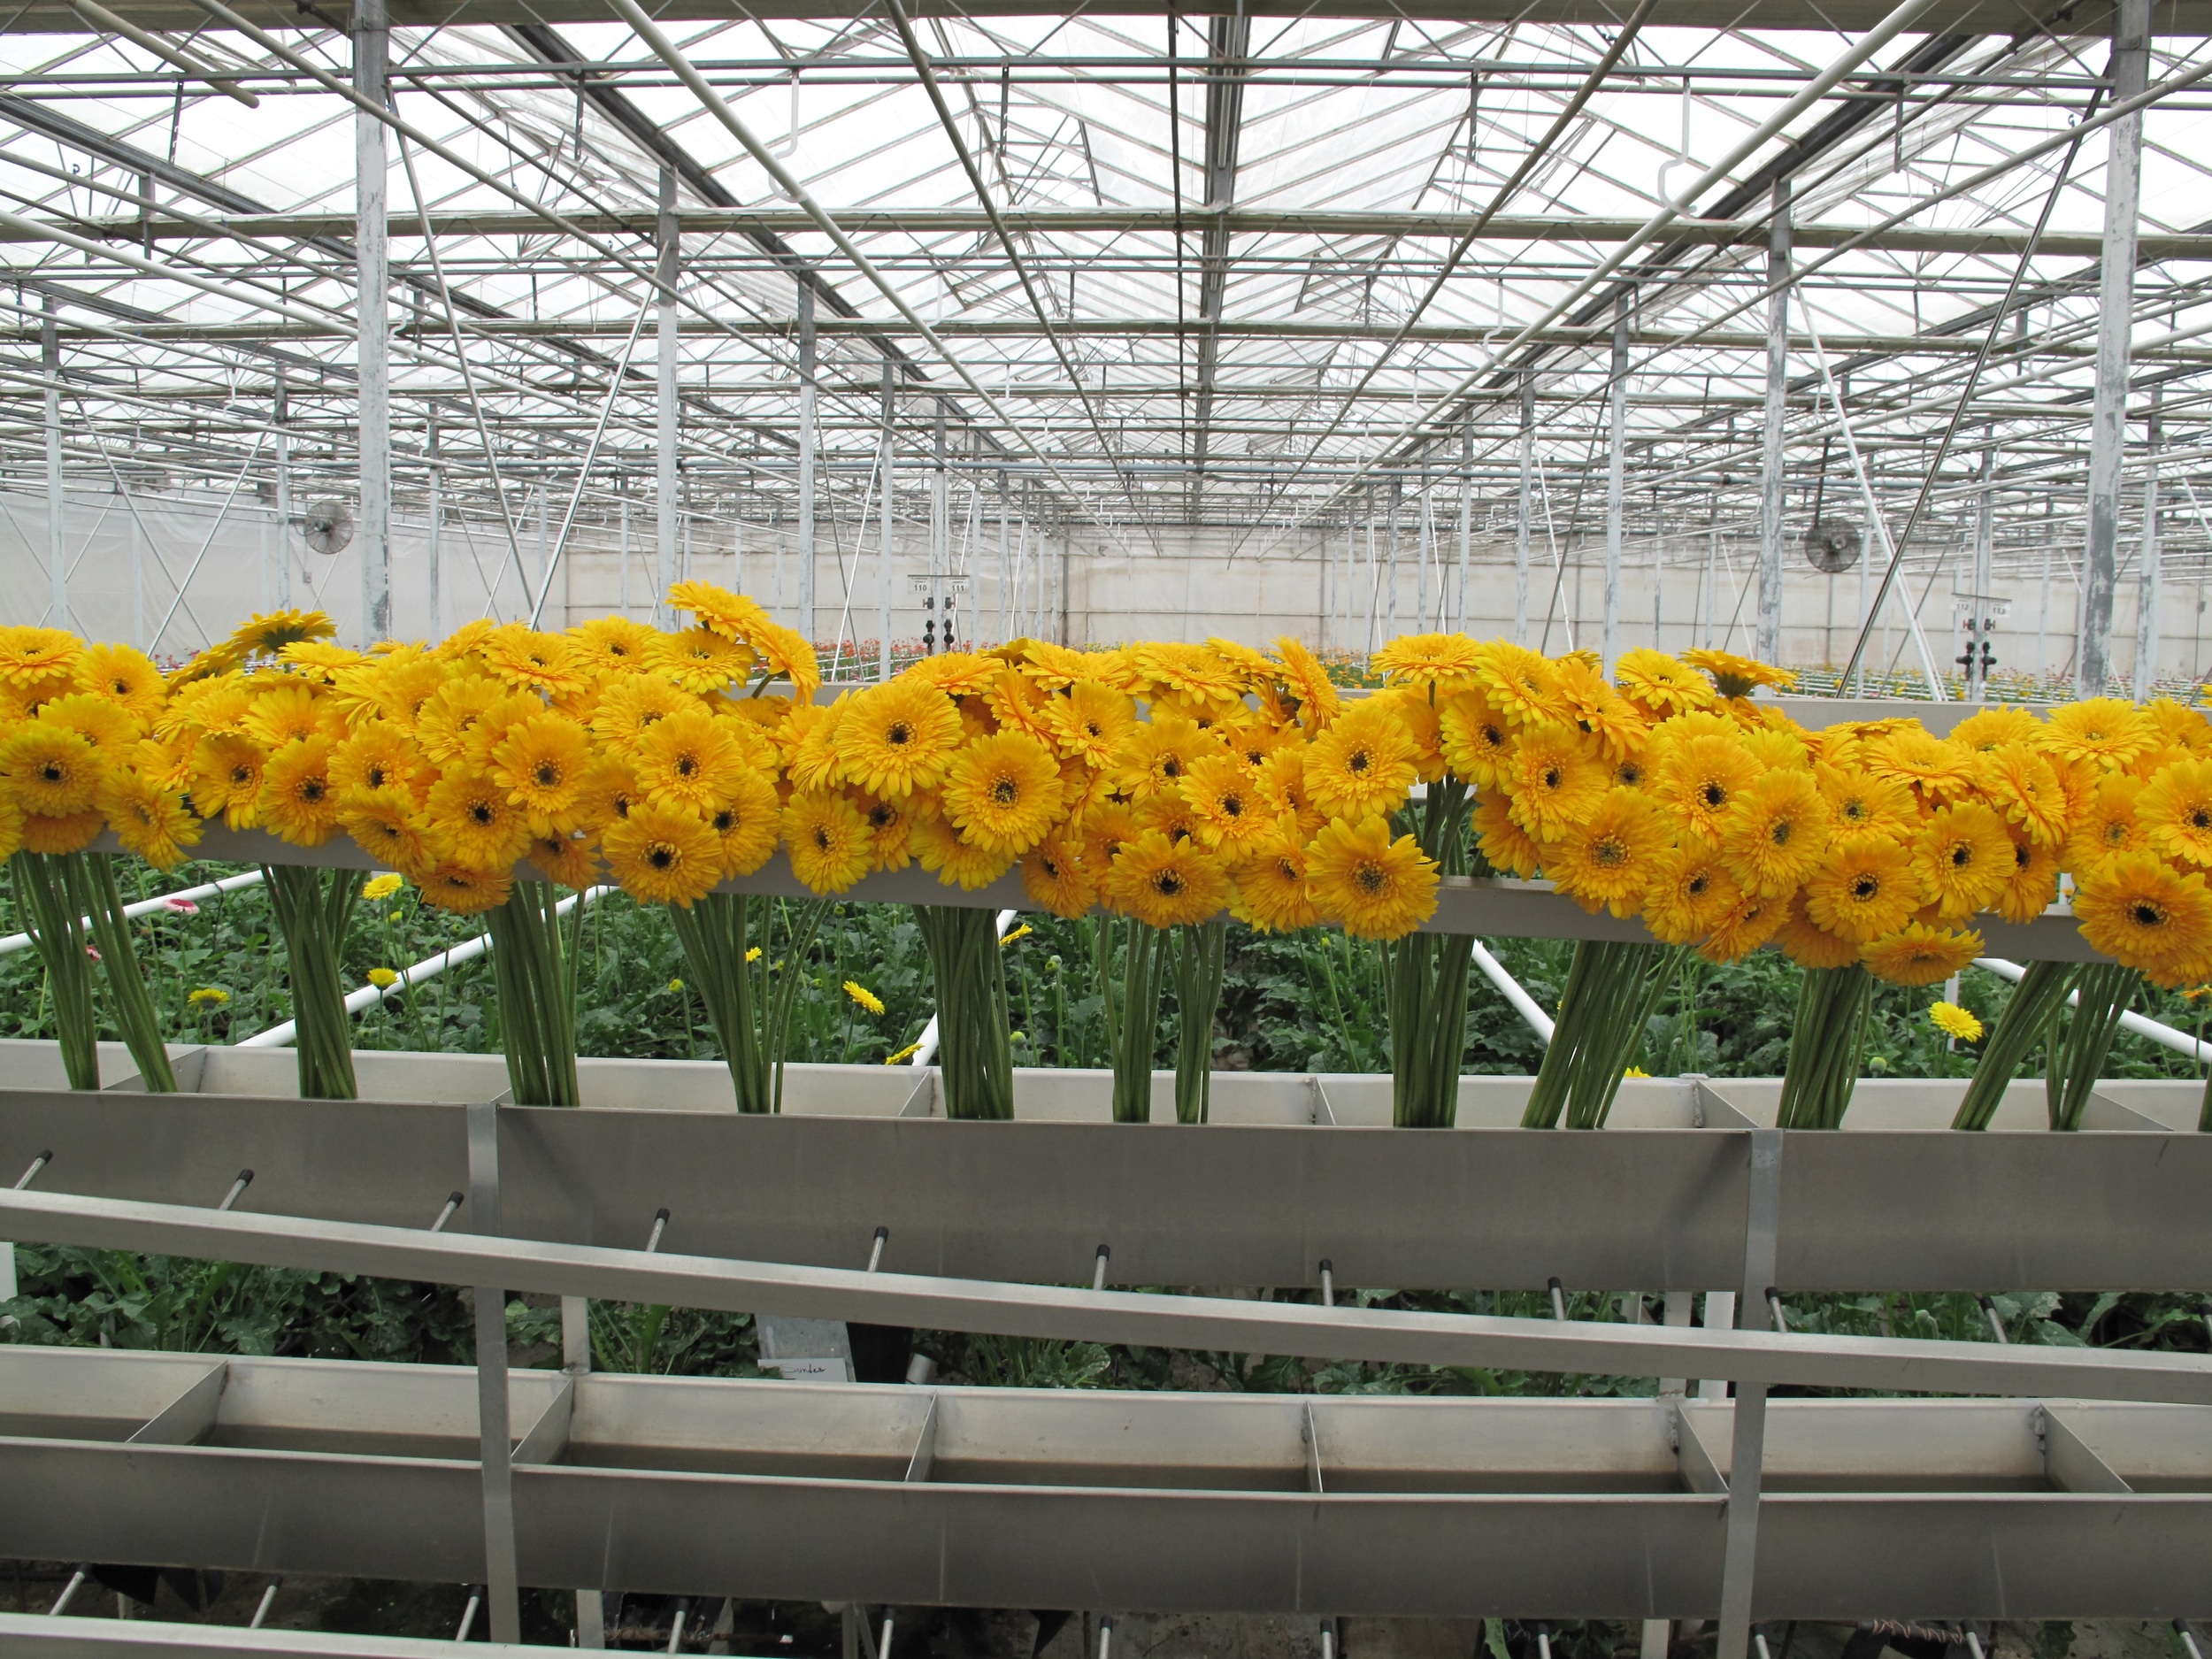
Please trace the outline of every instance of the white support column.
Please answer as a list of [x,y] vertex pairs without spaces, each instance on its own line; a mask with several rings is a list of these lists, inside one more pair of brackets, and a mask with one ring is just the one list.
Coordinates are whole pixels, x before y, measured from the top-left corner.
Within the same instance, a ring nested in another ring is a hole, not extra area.
[[[385,125],[369,111],[357,109],[355,119],[357,173],[357,304],[360,500],[356,539],[360,549],[362,580],[361,641],[365,647],[391,636],[391,491],[388,159]],[[353,14],[355,90],[381,106],[388,103],[388,37],[385,0],[357,0]]]
[[947,467],[947,426],[944,404],[941,398],[935,406],[930,503],[929,593],[930,606],[925,626],[926,638],[932,631],[933,623],[938,640],[937,649],[949,649],[950,642],[946,622],[944,577],[948,569],[949,505],[949,483]]
[[2147,445],[2139,565],[2139,608],[2133,691],[2137,702],[2147,701],[2154,693],[2162,635],[2162,578],[2158,519],[2159,509],[2158,450],[2162,434],[2156,392],[2147,426]]
[[1530,559],[1535,482],[1534,374],[1524,373],[1520,389],[1520,453],[1515,551],[1515,590],[1513,624],[1514,643],[1527,646]]
[[1762,457],[1760,540],[1755,655],[1760,661],[1778,662],[1781,652],[1785,474],[1784,436],[1787,374],[1787,282],[1792,261],[1789,182],[1785,178],[1773,184],[1768,271],[1771,292],[1768,307],[1767,372]]
[[277,523],[274,604],[279,610],[291,608],[291,541],[293,527],[289,481],[288,386],[281,368],[276,374],[273,415]]
[[437,422],[434,415],[427,422],[426,437],[426,565],[429,630],[432,639],[442,639],[445,633],[442,587],[442,465]]
[[631,596],[630,572],[631,563],[631,537],[630,503],[626,477],[618,480],[618,610],[626,620],[630,617]]
[[1386,627],[1385,643],[1399,635],[1399,586],[1400,521],[1402,509],[1402,480],[1394,476],[1391,481],[1388,511],[1386,573],[1384,579],[1386,590]]
[[1471,417],[1463,427],[1463,447],[1460,494],[1456,631],[1465,633],[1469,619],[1469,589],[1471,579],[1473,493],[1471,472],[1473,455],[1473,429]]
[[1608,399],[1608,455],[1605,555],[1601,652],[1604,674],[1609,680],[1617,657],[1624,520],[1625,397],[1628,369],[1632,296],[1624,293],[1616,305]]
[[[2100,314],[2090,442],[2086,534],[2077,660],[2077,688],[2084,698],[2105,695],[2109,672],[2110,634],[2115,595],[2134,280],[2137,257],[2143,117],[2139,111],[2116,120],[2109,127],[2102,259],[2099,288]],[[2115,17],[2111,98],[2119,103],[2142,93],[2147,85],[2150,0],[2120,0]]]
[[1009,480],[1006,469],[1002,465],[998,470],[998,548],[1000,579],[1000,612],[999,640],[1002,644],[1009,639],[1012,615],[1010,592],[1011,570],[1009,537]]
[[67,566],[64,531],[65,502],[59,392],[60,358],[58,328],[52,314],[56,304],[50,294],[42,300],[46,315],[41,326],[42,368],[46,385],[44,394],[44,453],[47,502],[47,549],[50,585],[47,625],[63,630],[73,629],[67,596]]
[[1967,659],[1965,681],[1969,702],[1986,702],[1986,684],[1982,664],[1981,644],[1993,630],[1995,603],[1992,598],[1993,546],[1993,480],[1996,453],[1993,443],[1983,449],[1967,626],[1965,633]]
[[668,609],[668,595],[678,578],[679,480],[678,321],[674,294],[680,257],[680,235],[676,211],[676,180],[672,169],[663,168],[660,178],[657,236],[658,257],[657,277],[658,284],[656,453],[657,460],[656,506],[658,580],[655,615],[659,626],[671,626],[673,613]]
[[892,675],[892,634],[895,509],[895,494],[894,480],[895,404],[895,366],[887,354],[882,365],[879,466],[881,496],[880,534],[878,566],[879,606],[879,678],[887,681]]
[[803,280],[797,284],[798,358],[798,486],[796,553],[798,571],[798,631],[810,642],[814,638],[816,600],[815,544],[817,437],[818,432],[816,369],[815,296],[811,284]]
[[145,531],[136,509],[128,501],[126,487],[119,480],[117,491],[124,495],[130,534],[131,641],[142,649],[146,639],[146,618],[144,586]]

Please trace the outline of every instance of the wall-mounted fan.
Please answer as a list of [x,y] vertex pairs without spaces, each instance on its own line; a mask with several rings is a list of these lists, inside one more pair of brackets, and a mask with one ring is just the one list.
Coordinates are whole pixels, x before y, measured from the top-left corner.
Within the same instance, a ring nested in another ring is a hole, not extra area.
[[1862,549],[1862,534],[1855,526],[1836,521],[1818,521],[1807,530],[1803,545],[1808,562],[1816,569],[1826,574],[1836,574],[1851,569],[1858,561]]
[[326,556],[335,555],[349,544],[356,529],[352,514],[342,502],[327,501],[312,505],[301,518],[298,526],[310,550]]

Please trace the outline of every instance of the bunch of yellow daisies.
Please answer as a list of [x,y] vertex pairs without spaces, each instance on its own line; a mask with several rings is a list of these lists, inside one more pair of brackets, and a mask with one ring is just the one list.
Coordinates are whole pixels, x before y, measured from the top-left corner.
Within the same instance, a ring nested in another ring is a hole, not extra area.
[[1628,652],[1609,683],[1590,653],[1551,658],[1510,644],[1438,634],[1398,639],[1375,656],[1384,689],[1346,698],[1295,639],[1266,654],[1223,640],[1082,651],[1034,641],[926,659],[891,680],[818,704],[813,651],[748,599],[694,581],[669,595],[691,625],[672,633],[610,617],[558,634],[477,622],[438,643],[344,649],[318,613],[262,616],[169,676],[138,652],[37,627],[0,628],[0,850],[75,851],[111,826],[125,848],[165,868],[180,861],[214,818],[311,848],[342,833],[446,909],[477,912],[503,902],[519,860],[572,887],[608,876],[641,900],[685,905],[786,849],[797,879],[823,895],[913,864],[971,890],[1018,869],[1033,902],[1064,916],[1099,907],[1164,928],[1227,912],[1265,930],[1334,924],[1368,938],[1402,937],[1434,914],[1438,867],[1391,819],[1422,789],[1463,787],[1475,846],[1497,872],[1548,877],[1586,908],[1642,919],[1656,937],[1726,961],[1772,941],[1808,966],[1865,965],[1908,984],[1943,979],[1983,949],[1970,919],[1987,910],[2020,921],[2043,911],[2070,871],[2083,931],[2099,949],[2170,985],[2212,976],[2212,725],[2181,704],[2083,701],[2050,713],[1990,708],[1939,739],[1909,719],[1803,729],[1751,693],[1787,676],[1727,652]]

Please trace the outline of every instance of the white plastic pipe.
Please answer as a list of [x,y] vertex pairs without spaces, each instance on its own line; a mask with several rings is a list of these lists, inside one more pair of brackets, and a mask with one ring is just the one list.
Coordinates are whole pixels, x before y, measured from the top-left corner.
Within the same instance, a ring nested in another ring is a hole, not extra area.
[[[122,914],[128,919],[169,909],[180,902],[195,902],[261,883],[264,878],[258,869],[126,905]],[[29,947],[33,941],[28,932],[0,936],[0,955],[9,954]],[[82,924],[89,929],[92,919],[85,918]]]
[[[348,1013],[357,1013],[438,976],[449,968],[474,959],[490,950],[493,938],[488,931],[400,972],[400,977],[389,987],[365,986],[347,995],[343,1004]],[[280,1047],[291,1045],[296,1035],[296,1021],[288,1021],[239,1041],[237,1047]],[[567,914],[580,899],[588,903],[614,889],[601,885],[560,900],[556,906],[556,915]]]
[[[934,1064],[939,1048],[939,1019],[933,1013],[918,1041],[909,1064],[914,1067],[927,1067]],[[1018,912],[1009,910],[997,912],[995,932],[1002,941],[1015,921]]]
[[[2119,1018],[2122,1028],[2139,1034],[2164,1048],[2198,1061],[2212,1060],[2212,1042],[2200,1042],[2188,1033],[2131,1011],[2124,1011]],[[2025,971],[2018,964],[2005,959],[1978,958],[1973,964],[1989,971],[2016,983],[2024,978]],[[2078,1006],[2078,994],[2069,995],[2068,1005]]]
[[1477,966],[1547,1046],[1552,1041],[1556,1025],[1479,940],[1471,940],[1472,957]]

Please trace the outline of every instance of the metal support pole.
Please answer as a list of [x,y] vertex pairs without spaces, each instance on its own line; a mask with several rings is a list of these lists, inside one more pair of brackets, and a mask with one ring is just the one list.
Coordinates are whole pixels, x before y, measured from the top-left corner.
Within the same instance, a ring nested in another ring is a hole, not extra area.
[[1993,479],[1996,452],[1993,443],[1983,451],[1966,636],[1966,665],[1965,686],[1968,700],[1978,703],[1986,700],[1985,674],[1982,665],[1981,646],[1993,629],[1993,605],[1990,596],[1993,549]]
[[881,505],[879,577],[879,679],[887,681],[892,674],[892,631],[895,498],[893,467],[895,458],[895,368],[887,353],[881,369],[880,456]]
[[[515,1540],[504,1288],[478,1286],[473,1291],[487,1596],[492,1641],[519,1641],[518,1572]],[[497,1107],[490,1102],[471,1102],[466,1110],[472,1229],[481,1236],[497,1237],[501,1232]]]
[[998,471],[999,500],[998,511],[998,546],[1000,577],[1000,618],[999,637],[1002,643],[1009,639],[1011,617],[1010,580],[1011,572],[1009,537],[1009,518],[1010,498],[1008,472],[1002,465]]
[[2139,564],[2139,607],[2133,693],[2137,702],[2147,701],[2154,692],[2161,641],[2162,572],[2158,521],[2159,506],[2158,450],[2162,436],[2158,389],[2154,389],[2152,408],[2147,425],[2147,449]]
[[673,169],[663,168],[660,177],[657,241],[658,252],[657,280],[659,286],[657,327],[656,456],[657,459],[657,525],[658,580],[655,613],[657,624],[666,628],[672,622],[667,595],[678,579],[679,414],[677,388],[679,339],[675,288],[680,254],[680,234],[676,211],[676,180]]
[[1791,263],[1790,185],[1785,178],[1773,184],[1769,263],[1770,296],[1767,336],[1767,367],[1761,482],[1761,523],[1755,655],[1763,662],[1778,662],[1781,649],[1785,479],[1784,435],[1787,366],[1788,280]]
[[1617,659],[1624,518],[1625,400],[1631,319],[1631,294],[1624,292],[1616,304],[1608,399],[1608,456],[1605,556],[1601,654],[1605,675],[1609,680]]
[[[1721,1607],[1715,1659],[1747,1659],[1756,1549],[1767,1389],[1763,1382],[1739,1381],[1735,1396]],[[1736,1305],[1737,1328],[1759,1331],[1768,1327],[1768,1293],[1775,1279],[1784,1132],[1756,1128],[1749,1133],[1751,1163],[1742,1290]]]
[[291,553],[289,537],[292,527],[288,459],[288,404],[287,381],[280,367],[276,375],[273,411],[277,525],[275,604],[280,610],[291,608]]
[[[2099,283],[2100,316],[2090,438],[2087,517],[2077,666],[2077,689],[2083,698],[2105,695],[2109,674],[2110,635],[2115,592],[2139,203],[2143,119],[2139,111],[2116,120],[2108,129],[2103,249]],[[2147,84],[2150,0],[2120,0],[2115,14],[2111,98],[2120,103],[2143,93]]]
[[[360,500],[356,539],[361,553],[362,642],[365,647],[391,636],[391,548],[390,354],[387,136],[384,121],[368,110],[357,108],[355,118],[357,174],[357,306]],[[359,0],[353,12],[354,84],[356,91],[381,108],[388,104],[388,35],[385,0]]]
[[949,483],[946,462],[947,426],[945,408],[941,399],[937,402],[934,426],[930,507],[929,582],[930,618],[937,623],[943,646],[949,649],[949,627],[946,617],[943,578],[946,573],[949,529]]
[[135,645],[146,639],[145,618],[144,572],[146,545],[144,527],[135,509],[127,501],[127,491],[118,482],[118,493],[125,495],[130,530],[131,641]]
[[1390,487],[1385,582],[1386,589],[1386,628],[1385,642],[1399,634],[1399,575],[1400,526],[1402,488],[1402,480],[1394,476]]
[[1516,530],[1513,639],[1516,645],[1527,646],[1530,551],[1534,503],[1535,436],[1534,415],[1535,390],[1533,373],[1524,373],[1520,388],[1520,457]]
[[1473,495],[1471,471],[1473,460],[1473,428],[1471,418],[1463,428],[1463,445],[1459,508],[1458,582],[1455,629],[1464,634],[1468,626],[1468,603],[1471,575]]
[[41,325],[42,367],[46,385],[44,394],[44,451],[48,512],[47,538],[50,589],[47,620],[50,626],[73,631],[67,598],[67,565],[64,538],[64,488],[59,389],[60,357],[58,329],[53,315],[55,302],[50,293],[42,299],[46,315]]
[[432,638],[442,638],[445,633],[442,588],[442,469],[437,423],[434,416],[427,421],[426,442],[427,462],[426,535],[427,595]]
[[798,631],[810,642],[814,637],[816,599],[815,549],[816,477],[818,424],[816,373],[815,296],[811,285],[802,281],[797,288],[799,403],[797,532],[795,550],[798,563]]

